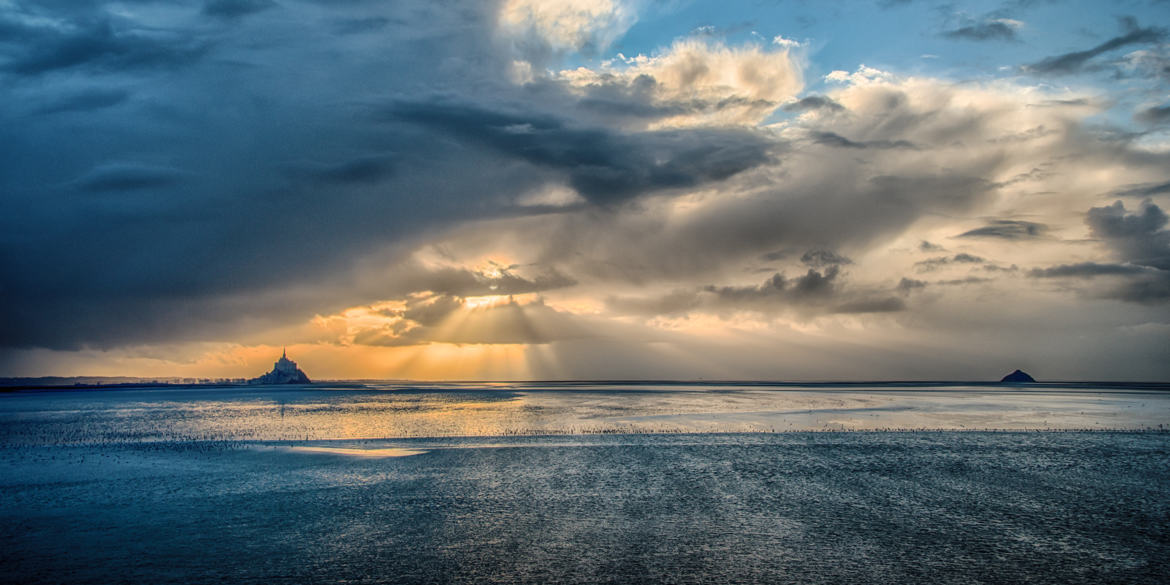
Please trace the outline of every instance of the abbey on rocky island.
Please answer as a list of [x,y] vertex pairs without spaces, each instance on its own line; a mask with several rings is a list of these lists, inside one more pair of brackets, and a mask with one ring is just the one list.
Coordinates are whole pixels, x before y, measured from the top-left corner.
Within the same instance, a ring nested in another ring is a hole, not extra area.
[[256,378],[250,379],[247,383],[256,385],[263,384],[308,384],[312,382],[303,371],[298,368],[296,362],[288,359],[286,350],[284,350],[280,359],[274,363],[274,369],[270,372]]

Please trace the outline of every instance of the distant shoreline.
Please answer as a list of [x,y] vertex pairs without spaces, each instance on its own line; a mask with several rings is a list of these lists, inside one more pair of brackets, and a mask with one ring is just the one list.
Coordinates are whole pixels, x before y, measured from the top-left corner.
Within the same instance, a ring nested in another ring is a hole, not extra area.
[[791,389],[845,388],[898,389],[954,388],[967,387],[1044,390],[1049,389],[1102,389],[1170,391],[1170,382],[1130,381],[1049,381],[1026,383],[1006,383],[995,381],[942,381],[936,380],[848,381],[668,380],[558,380],[504,381],[498,380],[468,381],[370,380],[322,380],[308,384],[250,384],[243,382],[214,382],[200,383],[153,381],[117,381],[103,382],[97,377],[86,377],[84,382],[73,378],[46,377],[42,378],[0,378],[0,393],[27,390],[67,391],[72,390],[117,390],[159,388],[176,389],[286,388],[341,388],[364,389],[373,386],[396,385],[421,388],[432,387],[461,387],[490,385],[502,390],[548,390],[595,386],[622,386],[641,387],[662,386],[685,387],[737,387]]

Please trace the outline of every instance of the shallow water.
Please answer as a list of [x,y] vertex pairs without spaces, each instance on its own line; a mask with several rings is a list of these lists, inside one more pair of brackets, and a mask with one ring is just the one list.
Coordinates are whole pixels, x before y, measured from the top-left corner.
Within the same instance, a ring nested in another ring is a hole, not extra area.
[[[1168,423],[1164,393],[1046,389],[1035,395],[984,389],[882,390],[643,388],[534,389],[430,386],[424,388],[183,390],[147,389],[101,392],[25,392],[0,395],[0,583],[627,583],[650,582],[695,583],[1163,583],[1170,572],[1170,432],[806,432],[847,426],[848,419],[897,428],[961,428],[976,420],[996,429],[1048,420],[1056,428],[1085,428],[1100,420],[1115,428],[1146,428]],[[781,420],[805,430],[790,433],[730,432],[767,430]]]
[[167,388],[73,391],[31,391],[0,393],[0,444],[104,445],[147,442],[218,442],[467,436],[673,432],[753,432],[915,429],[922,430],[1153,429],[1170,424],[1170,384],[1161,390],[1096,387],[1004,387],[924,386],[865,387],[656,384],[376,384],[352,386],[324,385],[283,387]]

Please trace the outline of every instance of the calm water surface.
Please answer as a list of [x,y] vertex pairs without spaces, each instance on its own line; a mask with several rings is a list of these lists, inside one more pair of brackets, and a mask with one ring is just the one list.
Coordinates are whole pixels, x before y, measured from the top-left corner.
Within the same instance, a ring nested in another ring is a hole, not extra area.
[[[1033,392],[978,388],[870,389],[602,386],[564,388],[390,385],[359,388],[227,389],[147,389],[94,392],[21,392],[0,395],[0,583],[1006,583],[1165,583],[1170,570],[1170,433],[1163,432],[1170,395],[1156,391],[1048,388]],[[1145,432],[957,432],[964,429],[1106,428]],[[950,429],[884,433],[873,428]]]

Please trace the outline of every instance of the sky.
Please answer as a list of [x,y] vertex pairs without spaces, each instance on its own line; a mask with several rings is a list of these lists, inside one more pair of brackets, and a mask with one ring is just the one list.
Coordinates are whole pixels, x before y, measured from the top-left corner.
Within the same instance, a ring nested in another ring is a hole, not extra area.
[[638,379],[835,380],[996,379],[1018,367],[1043,380],[1170,380],[1170,1],[984,1],[401,0],[0,0],[0,375],[255,377],[271,368],[282,347],[314,379]]

